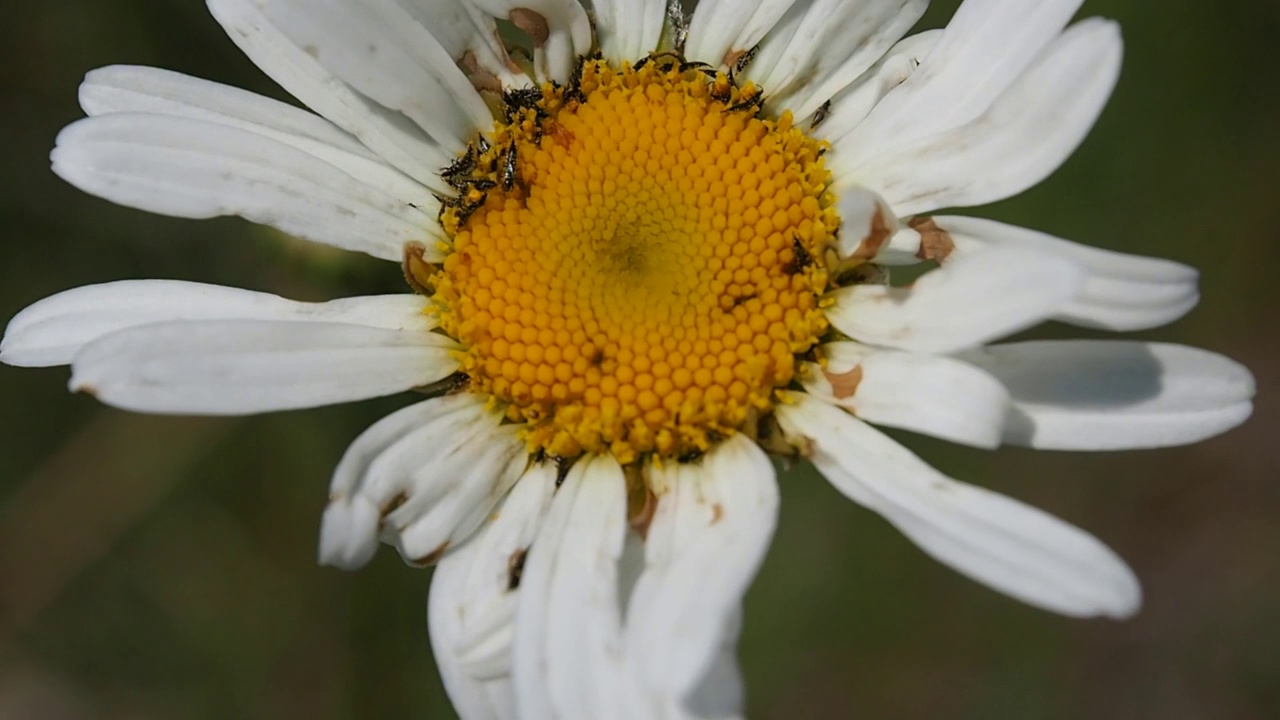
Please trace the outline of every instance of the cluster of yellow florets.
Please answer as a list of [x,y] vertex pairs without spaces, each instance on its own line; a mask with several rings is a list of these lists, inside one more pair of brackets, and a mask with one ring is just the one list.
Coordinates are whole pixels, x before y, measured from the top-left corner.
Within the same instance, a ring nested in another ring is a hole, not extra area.
[[444,330],[465,344],[463,365],[476,389],[504,402],[509,419],[527,422],[530,446],[560,457],[610,450],[624,463],[647,451],[672,456],[698,451],[772,407],[774,390],[792,382],[797,355],[810,349],[827,328],[817,302],[828,281],[822,260],[838,223],[830,204],[820,145],[792,126],[789,114],[775,121],[758,119],[755,88],[736,88],[723,74],[713,77],[668,58],[654,58],[639,69],[587,60],[569,88],[546,86],[464,161],[481,172],[465,191],[479,199],[447,208],[444,225],[453,230],[453,250],[431,282]]

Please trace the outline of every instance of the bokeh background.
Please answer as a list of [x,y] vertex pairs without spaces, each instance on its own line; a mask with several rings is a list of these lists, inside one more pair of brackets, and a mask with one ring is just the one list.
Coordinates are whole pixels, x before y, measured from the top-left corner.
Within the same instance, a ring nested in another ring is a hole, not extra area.
[[[1105,247],[1172,258],[1202,268],[1204,302],[1190,317],[1147,336],[1203,346],[1245,361],[1260,380],[1257,413],[1243,429],[1191,448],[1091,455],[963,450],[900,433],[909,446],[954,475],[1021,498],[1093,531],[1132,563],[1148,594],[1143,614],[1128,623],[1064,620],[995,595],[927,559],[878,518],[844,500],[805,466],[784,473],[781,529],[749,600],[742,652],[754,718],[1140,718],[1240,720],[1280,718],[1280,387],[1280,192],[1280,5],[1272,0],[1088,0],[1085,12],[1120,19],[1128,43],[1125,71],[1114,99],[1087,143],[1057,175],[1029,193],[991,208],[990,215]],[[66,371],[0,368],[0,718],[19,720],[266,718],[452,718],[429,653],[424,608],[430,572],[409,569],[389,551],[355,575],[316,566],[314,546],[330,470],[351,438],[406,398],[239,420],[153,418],[118,412],[65,392]],[[4,0],[0,14],[0,320],[48,294],[86,283],[151,276],[223,283],[308,299],[402,290],[397,267],[307,245],[234,219],[199,222],[153,217],[80,194],[50,174],[47,156],[59,128],[79,117],[75,89],[86,70],[115,62],[158,65],[281,96],[236,49],[196,0]],[[923,25],[940,26],[957,3],[938,1]],[[1083,334],[1049,326],[1035,336]]]

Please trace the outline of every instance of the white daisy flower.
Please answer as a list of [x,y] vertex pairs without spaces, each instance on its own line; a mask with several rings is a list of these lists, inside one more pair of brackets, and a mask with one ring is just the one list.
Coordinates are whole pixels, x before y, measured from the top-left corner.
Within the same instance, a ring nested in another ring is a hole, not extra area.
[[[62,131],[52,168],[79,188],[124,205],[188,219],[235,214],[311,240],[400,263],[415,293],[314,304],[188,282],[130,281],[73,289],[30,306],[10,322],[0,357],[12,366],[72,365],[71,388],[128,410],[185,414],[241,414],[317,406],[419,389],[431,397],[387,416],[355,441],[337,468],[321,530],[320,561],[348,569],[365,564],[383,541],[416,565],[436,564],[428,613],[433,645],[446,686],[463,718],[726,718],[744,712],[735,656],[742,600],[773,533],[779,500],[771,454],[809,458],[845,496],[882,515],[937,560],[1023,602],[1067,615],[1127,617],[1140,607],[1139,581],[1097,538],[1016,501],[944,476],[872,426],[898,427],[985,449],[1006,444],[1069,450],[1148,448],[1197,442],[1248,418],[1254,384],[1245,368],[1219,355],[1173,344],[1122,341],[989,343],[1049,319],[1114,332],[1152,328],[1182,317],[1198,300],[1196,271],[1173,262],[1121,255],[987,220],[928,212],[988,203],[1020,193],[1050,175],[1085,138],[1119,75],[1122,42],[1115,23],[1092,18],[1068,26],[1081,0],[967,0],[946,28],[905,37],[928,0],[703,0],[687,19],[679,2],[542,0],[208,0],[212,13],[246,54],[314,113],[215,83],[153,68],[114,66],[90,72],[79,94],[87,117]],[[887,284],[887,267],[928,261],[939,264],[908,288]],[[527,53],[502,42],[499,22],[525,34]]]

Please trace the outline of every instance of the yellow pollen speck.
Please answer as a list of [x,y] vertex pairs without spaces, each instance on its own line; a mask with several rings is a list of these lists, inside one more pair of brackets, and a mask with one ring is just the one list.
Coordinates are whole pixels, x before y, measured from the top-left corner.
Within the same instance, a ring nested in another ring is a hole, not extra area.
[[572,83],[507,96],[507,119],[445,172],[460,194],[442,213],[442,223],[453,239],[453,251],[428,281],[443,329],[462,343],[461,359],[474,391],[493,395],[513,421],[526,423],[529,446],[563,458],[607,450],[625,464],[648,452],[670,457],[697,453],[770,410],[797,373],[797,354],[807,352],[828,329],[818,301],[829,281],[824,261],[840,221],[833,210],[821,145],[793,126],[789,113],[774,121],[757,118],[760,90],[692,69],[681,71],[673,58],[656,56],[638,69],[587,59]]

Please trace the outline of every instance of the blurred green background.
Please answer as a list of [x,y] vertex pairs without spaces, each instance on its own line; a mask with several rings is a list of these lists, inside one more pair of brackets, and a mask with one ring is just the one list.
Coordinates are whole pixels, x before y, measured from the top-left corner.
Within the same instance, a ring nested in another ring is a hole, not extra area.
[[[1095,532],[1134,565],[1148,596],[1142,615],[1127,623],[1064,620],[1000,597],[930,561],[878,518],[846,501],[806,467],[786,472],[780,531],[749,601],[742,651],[754,718],[1141,718],[1242,720],[1280,717],[1280,437],[1277,257],[1280,253],[1280,5],[1273,0],[1089,0],[1085,12],[1119,18],[1128,44],[1125,71],[1114,99],[1087,144],[1053,179],[988,214],[1100,246],[1168,257],[1202,268],[1204,301],[1191,316],[1148,337],[1196,344],[1239,358],[1258,374],[1260,399],[1252,422],[1227,436],[1191,448],[1100,455],[964,450],[902,434],[907,444],[950,473],[1031,502]],[[388,550],[363,572],[348,574],[315,566],[315,540],[330,470],[351,438],[406,398],[239,420],[153,418],[118,412],[65,392],[66,370],[0,370],[0,719],[451,718],[429,651],[424,612],[429,572],[411,570]],[[158,65],[280,96],[194,0],[6,0],[0,25],[0,127],[6,146],[0,176],[0,321],[41,297],[81,284],[150,276],[216,282],[310,299],[403,289],[397,267],[305,245],[234,219],[196,222],[149,216],[78,193],[49,172],[47,155],[58,129],[79,117],[75,89],[85,71],[114,62]],[[957,3],[938,1],[923,24],[941,25]],[[1040,337],[1083,334],[1051,326]]]

